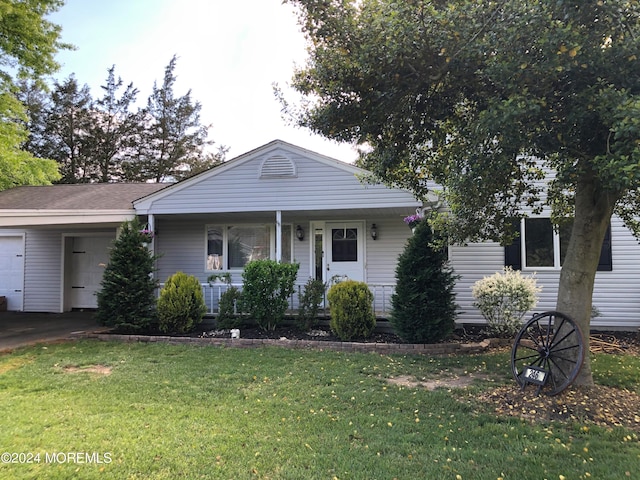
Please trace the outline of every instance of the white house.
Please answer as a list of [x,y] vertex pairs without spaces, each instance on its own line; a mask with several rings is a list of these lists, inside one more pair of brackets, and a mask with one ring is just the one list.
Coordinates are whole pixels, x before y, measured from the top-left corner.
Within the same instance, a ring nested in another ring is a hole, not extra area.
[[[222,286],[207,286],[208,276],[230,272],[233,283],[241,283],[242,266],[251,259],[264,258],[299,262],[298,285],[303,285],[310,277],[326,281],[343,276],[367,282],[374,293],[376,312],[387,315],[394,286],[396,262],[411,232],[402,219],[424,205],[407,191],[361,182],[364,170],[281,141],[274,141],[200,174],[176,184],[105,184],[20,187],[0,193],[0,295],[8,298],[9,310],[59,312],[81,308],[94,308],[104,265],[108,260],[108,249],[122,221],[138,216],[156,233],[151,247],[158,253],[157,276],[161,282],[178,270],[197,276],[203,284],[209,309],[215,311]],[[544,289],[538,310],[554,309],[563,241],[551,230],[550,236],[544,219],[526,220],[521,243],[509,249],[489,242],[449,248],[454,271],[461,276],[456,287],[460,323],[483,321],[472,304],[471,285],[478,279],[502,269],[506,260],[528,273],[535,272]],[[594,302],[602,315],[593,321],[594,326],[635,328],[639,326],[640,251],[636,241],[618,219],[613,220],[608,245],[603,248],[608,266],[597,275]]]

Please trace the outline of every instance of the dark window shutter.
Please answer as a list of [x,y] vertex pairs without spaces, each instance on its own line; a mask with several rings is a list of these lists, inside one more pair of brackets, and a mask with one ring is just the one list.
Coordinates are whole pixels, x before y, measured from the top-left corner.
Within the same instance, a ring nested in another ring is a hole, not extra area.
[[611,226],[609,225],[604,238],[601,251],[599,263],[597,269],[599,271],[613,271],[612,259],[611,236]]
[[505,246],[505,266],[510,266],[514,270],[522,270],[521,245],[521,240],[520,223],[518,222],[517,228],[518,236],[514,240],[512,244]]

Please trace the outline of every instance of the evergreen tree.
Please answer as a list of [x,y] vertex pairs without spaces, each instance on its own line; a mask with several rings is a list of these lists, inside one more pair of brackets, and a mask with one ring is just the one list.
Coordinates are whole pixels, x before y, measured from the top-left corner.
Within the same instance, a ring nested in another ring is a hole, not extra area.
[[149,240],[149,234],[142,231],[142,228],[138,220],[123,223],[119,236],[114,243],[111,253],[109,262],[105,270],[101,284],[102,288],[97,294],[98,304],[97,320],[101,325],[113,326],[120,330],[133,332],[144,330],[150,326],[156,319],[156,304],[155,291],[158,286],[158,282],[151,277],[155,258],[143,243]]
[[417,225],[403,252],[400,256],[396,270],[397,283],[395,292],[392,297],[392,310],[390,321],[396,334],[405,341],[411,343],[432,343],[444,339],[453,331],[456,312],[454,288],[456,277],[448,263],[448,257],[446,249],[434,247],[435,239],[428,221],[421,221]]
[[131,106],[135,102],[138,91],[131,83],[118,95],[124,84],[120,77],[115,78],[115,65],[109,69],[105,85],[101,86],[104,95],[94,103],[91,114],[90,127],[87,140],[88,146],[92,153],[96,170],[94,174],[96,180],[100,182],[108,182],[120,180],[123,176],[121,164],[135,141],[142,127],[142,117],[140,113],[131,111]]
[[176,97],[174,93],[176,78],[174,72],[177,59],[174,55],[165,69],[164,79],[161,87],[154,83],[153,90],[144,109],[144,130],[137,144],[137,151],[133,159],[124,166],[128,181],[150,181],[160,182],[170,179],[178,179],[186,177],[210,167],[222,161],[226,148],[221,148],[217,154],[207,156],[203,149],[214,142],[207,140],[208,128],[200,123],[201,103],[192,101],[191,90],[181,97]]
[[86,183],[90,181],[95,167],[92,153],[87,140],[91,126],[91,109],[92,99],[88,85],[80,86],[73,74],[61,84],[56,82],[51,97],[50,105],[45,114],[44,140],[40,151],[34,152],[38,155],[56,160],[59,164],[60,171],[62,175],[61,183]]

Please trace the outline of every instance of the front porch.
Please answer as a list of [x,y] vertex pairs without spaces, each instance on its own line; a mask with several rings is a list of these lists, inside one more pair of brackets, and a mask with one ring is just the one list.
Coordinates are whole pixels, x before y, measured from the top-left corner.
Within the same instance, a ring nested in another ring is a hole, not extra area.
[[[376,317],[381,318],[387,318],[391,310],[391,298],[395,290],[395,284],[368,284],[369,288],[373,294],[373,307]],[[229,284],[223,283],[201,283],[202,290],[207,308],[207,316],[217,316],[219,303],[222,294],[231,287],[235,287],[242,291],[242,283],[233,283]],[[305,284],[301,283],[295,284],[296,292],[289,299],[289,307],[291,311],[297,311],[299,304],[299,296],[304,291]],[[329,316],[329,308],[326,296],[327,290],[326,288],[322,304],[322,309],[325,316]],[[164,283],[160,283],[160,289],[164,287]]]

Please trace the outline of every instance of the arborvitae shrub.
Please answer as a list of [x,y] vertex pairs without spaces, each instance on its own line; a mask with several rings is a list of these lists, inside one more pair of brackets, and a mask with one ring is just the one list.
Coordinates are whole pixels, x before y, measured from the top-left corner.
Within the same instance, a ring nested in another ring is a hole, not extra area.
[[304,330],[308,330],[317,325],[318,319],[318,315],[320,304],[323,300],[325,292],[325,284],[320,280],[310,278],[304,286],[304,290],[299,294],[299,306],[297,322],[299,327]]
[[157,287],[157,282],[151,275],[154,269],[155,258],[144,244],[150,240],[150,234],[142,231],[142,226],[136,219],[122,224],[120,235],[115,241],[111,250],[109,261],[105,269],[101,283],[101,288],[97,295],[98,310],[96,316],[98,322],[103,325],[112,326],[121,331],[128,332],[138,332],[146,330],[156,321],[156,304],[155,291]]
[[433,247],[435,239],[432,230],[427,221],[423,220],[416,225],[413,236],[409,238],[404,250],[399,258],[396,270],[396,288],[392,298],[392,310],[390,320],[395,332],[403,341],[411,343],[433,343],[445,338],[454,330],[456,311],[454,288],[456,277],[449,265],[446,248]]
[[216,318],[216,324],[219,328],[226,329],[238,328],[242,323],[242,319],[240,315],[241,293],[237,287],[229,287],[220,297],[218,309],[218,315]]
[[195,276],[188,275],[183,272],[178,272],[168,278],[159,296],[157,306],[159,325],[161,332],[182,333],[191,331],[195,326],[201,322],[206,310],[202,289],[200,282]]
[[348,341],[355,338],[368,337],[374,330],[376,321],[372,306],[373,296],[366,283],[350,280],[346,280],[331,287],[328,293],[328,298],[330,309],[330,328],[341,340]]
[[274,330],[283,320],[289,304],[289,298],[294,292],[294,284],[300,264],[290,264],[282,263],[272,260],[265,259],[251,261],[246,264],[242,275],[243,279],[243,286],[242,299],[243,309],[255,320],[259,327],[265,330]]

